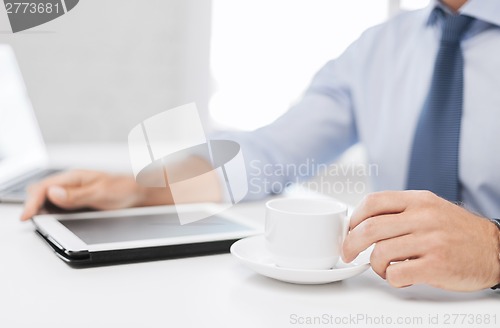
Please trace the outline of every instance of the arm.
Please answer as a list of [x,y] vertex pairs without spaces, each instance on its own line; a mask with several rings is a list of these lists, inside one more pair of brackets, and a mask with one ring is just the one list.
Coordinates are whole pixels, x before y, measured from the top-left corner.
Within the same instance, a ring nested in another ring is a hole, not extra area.
[[[331,162],[346,149],[357,141],[357,137],[353,114],[351,87],[353,76],[357,75],[359,65],[354,62],[358,55],[355,43],[339,58],[326,64],[317,74],[300,102],[272,124],[252,132],[234,132],[215,135],[211,139],[227,139],[236,141],[240,144],[247,169],[247,180],[249,191],[246,199],[259,199],[270,193],[280,192],[286,184],[311,175],[312,174],[269,174],[279,165],[291,165],[297,168],[302,164],[313,163],[312,165]],[[110,209],[137,206],[172,204],[172,197],[168,189],[143,188],[137,185],[132,177],[107,175],[103,173],[83,171],[72,171],[49,178],[31,187],[21,220],[27,220],[38,212],[47,198],[62,208],[92,207],[98,209]],[[222,198],[218,177],[214,174],[201,184],[186,191],[183,202],[218,201]],[[169,175],[175,174],[193,176],[190,172],[199,172],[210,166],[209,161],[199,158],[191,158],[169,169]]]
[[[331,163],[348,148],[358,141],[354,117],[353,90],[352,86],[357,75],[359,66],[356,62],[360,54],[356,54],[357,44],[356,42],[340,57],[327,63],[316,75],[300,101],[282,116],[269,125],[251,132],[238,132],[222,133],[215,136],[216,139],[229,139],[240,143],[247,167],[249,192],[246,199],[250,200],[259,199],[271,193],[279,193],[287,184],[310,177],[313,173],[311,167],[315,165]],[[280,166],[288,166],[291,170],[280,170]],[[302,165],[306,170],[298,170]]]

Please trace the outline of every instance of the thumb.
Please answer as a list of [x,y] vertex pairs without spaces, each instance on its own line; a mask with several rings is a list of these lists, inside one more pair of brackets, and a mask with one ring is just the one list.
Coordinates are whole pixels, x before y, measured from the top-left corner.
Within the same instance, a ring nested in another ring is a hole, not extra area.
[[87,186],[83,187],[71,187],[51,186],[48,190],[47,195],[49,200],[56,205],[62,208],[67,209],[74,209],[82,207],[88,206],[92,199],[93,192],[91,190],[92,188]]

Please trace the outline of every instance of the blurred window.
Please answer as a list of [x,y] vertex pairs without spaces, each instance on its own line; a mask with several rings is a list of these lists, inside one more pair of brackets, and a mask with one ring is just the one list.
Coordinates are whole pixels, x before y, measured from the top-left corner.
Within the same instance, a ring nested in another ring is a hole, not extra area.
[[211,56],[211,72],[214,79],[215,90],[209,104],[210,116],[216,128],[252,130],[271,122],[285,112],[300,96],[310,82],[314,74],[329,60],[338,56],[366,29],[385,20],[396,11],[414,9],[428,5],[428,0],[266,0],[213,0]]

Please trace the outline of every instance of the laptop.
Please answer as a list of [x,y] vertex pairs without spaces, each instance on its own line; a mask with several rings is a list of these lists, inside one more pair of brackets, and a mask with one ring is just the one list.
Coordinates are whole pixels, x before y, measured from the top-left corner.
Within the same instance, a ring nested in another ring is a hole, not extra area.
[[59,170],[48,167],[48,155],[26,88],[12,48],[8,45],[0,44],[0,203],[22,203],[25,199],[25,191],[27,186],[40,180],[58,171]]

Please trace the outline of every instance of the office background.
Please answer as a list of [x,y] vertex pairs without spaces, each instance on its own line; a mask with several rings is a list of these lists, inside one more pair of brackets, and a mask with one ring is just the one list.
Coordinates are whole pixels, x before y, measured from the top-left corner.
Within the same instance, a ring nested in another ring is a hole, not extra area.
[[125,142],[129,129],[145,118],[168,108],[188,102],[195,101],[202,106],[208,102],[208,66],[211,1],[187,0],[150,0],[146,1],[100,0],[82,0],[72,11],[57,19],[27,31],[14,34],[10,33],[4,7],[0,5],[0,43],[8,43],[12,45],[16,54],[46,142]]
[[428,0],[276,0],[147,0],[82,0],[74,10],[55,20],[27,31],[15,34],[11,33],[4,7],[0,5],[0,43],[10,43],[15,51],[46,142],[50,143],[73,142],[125,142],[129,129],[145,118],[169,108],[195,100],[207,127],[243,129],[253,129],[269,122],[281,114],[298,98],[316,70],[328,60],[336,56],[366,28],[382,21],[401,8],[412,8],[426,5]]

